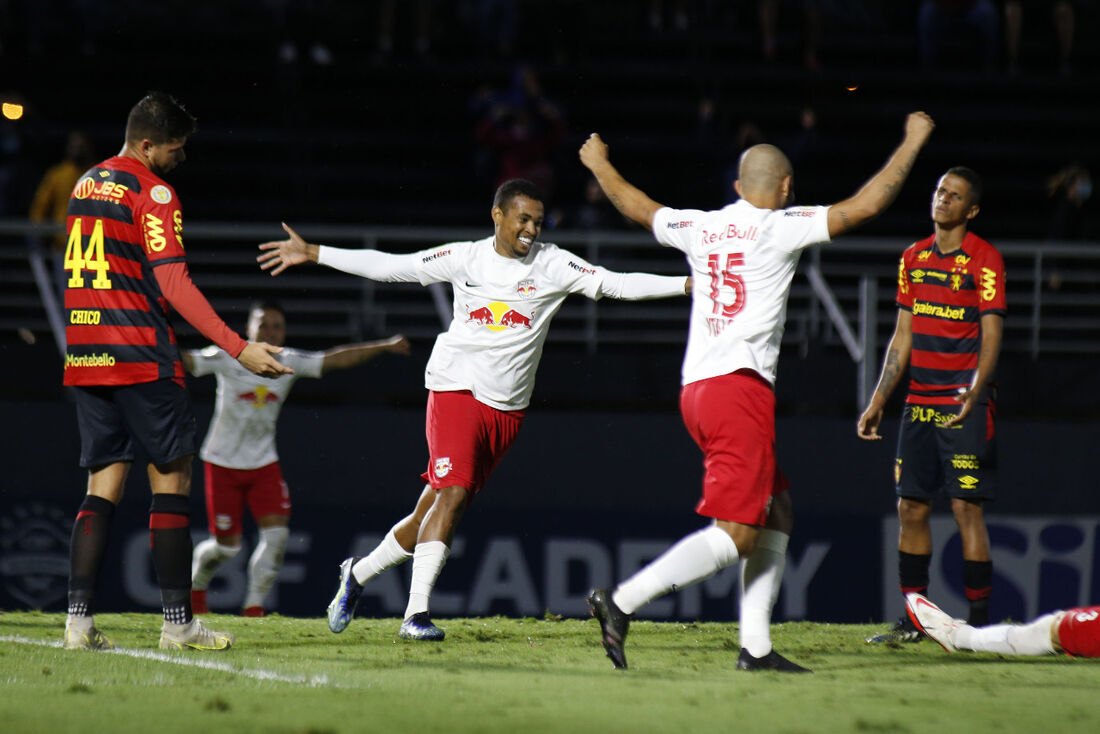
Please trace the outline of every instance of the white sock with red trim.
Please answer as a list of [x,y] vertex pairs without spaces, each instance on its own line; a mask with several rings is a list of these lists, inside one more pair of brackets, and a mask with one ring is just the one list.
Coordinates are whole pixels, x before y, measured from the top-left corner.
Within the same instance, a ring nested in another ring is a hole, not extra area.
[[237,555],[240,551],[240,545],[234,547],[222,545],[212,536],[202,541],[194,547],[192,567],[192,589],[198,591],[206,590],[217,569],[226,561]]
[[625,581],[618,585],[612,595],[612,600],[625,614],[630,614],[659,596],[690,585],[707,578],[722,569],[737,562],[739,558],[736,546],[728,534],[713,524],[682,538],[659,557]]
[[404,549],[397,540],[392,527],[385,537],[371,553],[359,560],[352,568],[352,574],[357,582],[362,585],[389,568],[402,563],[413,557],[414,554]]
[[753,657],[761,658],[773,650],[770,635],[771,615],[780,589],[786,558],[789,535],[776,530],[764,529],[759,532],[754,550],[744,561],[741,568],[740,593],[740,643]]
[[413,559],[413,571],[410,586],[409,602],[405,612],[404,619],[408,619],[416,614],[428,611],[431,593],[439,574],[449,555],[450,549],[443,541],[430,541],[416,544]]

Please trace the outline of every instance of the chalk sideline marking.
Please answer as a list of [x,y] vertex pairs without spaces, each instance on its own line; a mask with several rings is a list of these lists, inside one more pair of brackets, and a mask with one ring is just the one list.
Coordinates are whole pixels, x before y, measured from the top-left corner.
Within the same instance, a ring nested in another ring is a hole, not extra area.
[[[226,663],[173,655],[161,652],[123,648],[96,651],[102,654],[115,654],[140,659],[150,660],[223,672],[263,681],[272,681],[318,687],[328,686],[337,687],[348,687],[331,682],[326,673],[309,676],[301,675],[288,675],[261,669],[239,668]],[[57,648],[63,648],[63,642],[6,635],[0,637],[0,641]]]

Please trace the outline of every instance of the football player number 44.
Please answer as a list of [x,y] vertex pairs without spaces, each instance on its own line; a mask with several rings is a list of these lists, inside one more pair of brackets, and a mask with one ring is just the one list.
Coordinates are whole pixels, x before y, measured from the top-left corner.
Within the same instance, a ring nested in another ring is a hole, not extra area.
[[729,253],[727,254],[711,254],[708,258],[710,274],[710,285],[709,294],[712,301],[714,315],[729,318],[736,316],[745,306],[746,287],[743,277],[734,271],[736,267],[744,265],[743,253]]
[[86,249],[83,245],[82,218],[77,217],[73,222],[68,241],[64,258],[64,269],[72,272],[67,285],[71,288],[82,288],[86,286],[83,271],[88,270],[96,273],[91,285],[95,289],[111,289],[111,282],[107,275],[111,267],[104,254],[104,228],[102,219],[95,219]]

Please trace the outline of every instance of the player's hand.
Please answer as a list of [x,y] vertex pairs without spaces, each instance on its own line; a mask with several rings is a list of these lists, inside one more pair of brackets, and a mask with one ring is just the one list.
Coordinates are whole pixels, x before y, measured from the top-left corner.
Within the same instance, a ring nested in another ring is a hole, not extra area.
[[288,374],[293,374],[294,370],[276,360],[272,355],[281,353],[283,349],[264,342],[249,342],[237,358],[238,362],[248,370],[262,377],[275,378]]
[[905,129],[905,135],[907,139],[911,139],[919,145],[923,146],[930,136],[935,127],[935,123],[929,115],[922,111],[917,111],[909,114],[906,120]]
[[590,170],[594,171],[600,165],[609,161],[608,148],[597,133],[592,133],[579,150],[579,156],[582,163]]
[[303,239],[286,223],[282,223],[282,227],[288,234],[290,238],[283,240],[266,242],[259,245],[262,254],[256,258],[262,270],[270,270],[272,276],[278,275],[289,267],[311,261],[317,261],[318,246],[309,244]]
[[978,399],[981,390],[969,389],[955,396],[955,401],[962,404],[958,413],[944,422],[942,428],[950,428],[959,424],[969,415]]
[[402,335],[396,335],[380,342],[382,346],[391,353],[408,356],[411,352],[411,347],[410,343],[406,337]]
[[882,436],[878,434],[878,430],[883,414],[883,409],[868,407],[860,417],[857,426],[857,435],[864,440],[881,440]]
[[692,293],[693,283],[693,279],[691,276],[687,276],[685,283],[685,294],[690,296]]

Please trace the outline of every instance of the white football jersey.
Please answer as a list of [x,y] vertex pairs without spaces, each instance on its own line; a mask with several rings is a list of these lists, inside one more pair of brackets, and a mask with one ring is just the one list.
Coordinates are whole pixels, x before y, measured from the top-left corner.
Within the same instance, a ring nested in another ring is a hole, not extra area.
[[214,414],[200,451],[200,457],[206,462],[233,469],[256,469],[278,460],[275,441],[276,423],[280,410],[296,379],[303,377],[320,377],[324,356],[322,352],[307,352],[284,347],[283,352],[274,356],[277,360],[293,369],[295,373],[277,378],[265,378],[255,375],[218,347],[212,346],[205,349],[188,351],[192,361],[191,374],[197,377],[214,373],[217,382]]
[[504,257],[494,250],[494,236],[477,241],[449,243],[417,254],[416,269],[422,285],[438,282],[450,282],[454,288],[453,317],[450,327],[437,338],[425,370],[425,386],[434,391],[469,390],[477,400],[503,411],[527,408],[535,383],[535,375],[552,318],[568,295],[576,292],[597,301],[604,293],[602,286],[610,271],[594,265],[553,244],[536,242],[524,259]]
[[827,219],[828,207],[794,207],[778,210],[761,209],[741,200],[715,211],[660,209],[653,218],[653,233],[660,243],[684,251],[694,277],[688,342],[682,369],[683,385],[749,367],[774,385],[790,287],[802,249],[811,245],[830,241]]

